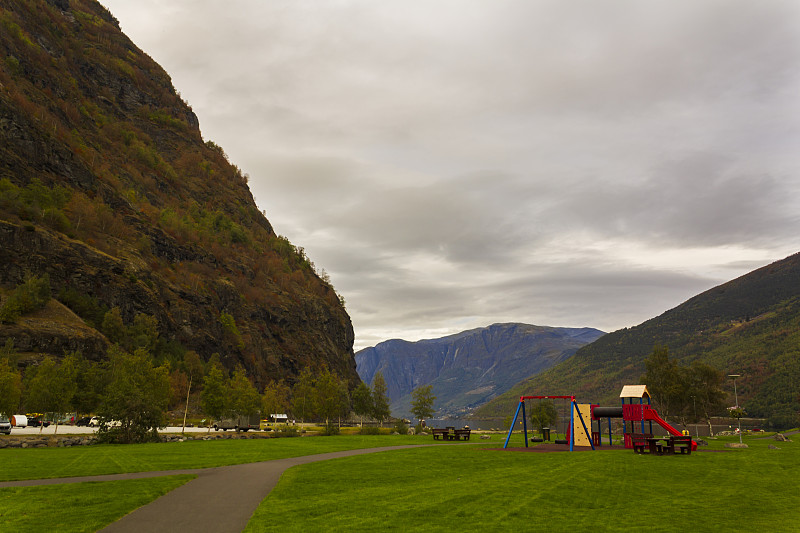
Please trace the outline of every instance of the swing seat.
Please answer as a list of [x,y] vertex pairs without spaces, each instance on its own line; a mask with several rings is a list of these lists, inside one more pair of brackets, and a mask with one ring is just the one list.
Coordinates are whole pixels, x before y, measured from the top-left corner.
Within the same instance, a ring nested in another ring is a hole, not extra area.
[[565,439],[557,439],[553,441],[556,444],[569,444],[569,441]]

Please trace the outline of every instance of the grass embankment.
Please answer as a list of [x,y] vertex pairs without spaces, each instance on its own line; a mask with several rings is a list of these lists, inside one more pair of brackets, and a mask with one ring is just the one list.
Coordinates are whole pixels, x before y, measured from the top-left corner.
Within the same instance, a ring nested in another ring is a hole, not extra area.
[[[411,449],[298,466],[286,472],[277,486],[255,513],[246,531],[279,531],[454,530],[498,531],[545,529],[549,531],[601,530],[606,531],[663,531],[687,527],[700,531],[741,530],[750,528],[745,524],[769,524],[769,528],[781,531],[800,531],[798,480],[800,476],[800,444],[746,438],[749,449],[725,449],[724,442],[738,442],[738,437],[710,440],[711,446],[689,456],[660,456],[638,455],[629,450],[570,453],[534,453],[488,450],[484,447],[459,446]],[[780,450],[768,450],[768,444],[776,444]],[[502,440],[493,436],[494,444],[502,446]]]

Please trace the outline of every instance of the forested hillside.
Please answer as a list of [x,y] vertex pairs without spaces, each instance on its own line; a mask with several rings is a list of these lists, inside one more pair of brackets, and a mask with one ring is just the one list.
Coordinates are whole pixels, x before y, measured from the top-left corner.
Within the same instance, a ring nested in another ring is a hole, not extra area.
[[[258,385],[282,378],[292,383],[303,368],[330,369],[354,386],[358,382],[352,348],[353,330],[347,313],[324,272],[318,272],[301,249],[275,233],[249,192],[247,175],[228,160],[223,149],[201,135],[198,118],[172,85],[169,75],[121,32],[114,16],[94,0],[0,0],[0,297],[6,305],[14,290],[27,280],[48,277],[51,297],[62,304],[36,319],[26,319],[25,313],[11,312],[0,327],[0,345],[12,338],[22,365],[34,363],[46,354],[61,357],[65,351],[79,350],[89,359],[102,360],[115,337],[110,325],[147,325],[143,342],[156,362],[171,361],[178,366],[187,350],[194,350],[206,361],[216,352],[228,370],[241,365]],[[74,314],[81,318],[81,325],[74,328]]]
[[[658,344],[666,346],[672,358],[685,366],[696,360],[704,361],[727,374],[742,374],[737,380],[739,400],[749,416],[769,418],[774,424],[784,427],[797,425],[800,411],[800,254],[796,254],[703,293],[653,319],[634,327],[615,331],[580,349],[572,358],[529,380],[524,381],[480,411],[479,416],[505,416],[512,409],[521,394],[576,394],[581,400],[616,405],[622,385],[638,383],[645,370],[644,361]],[[729,405],[733,405],[733,387],[731,383],[731,396]]]

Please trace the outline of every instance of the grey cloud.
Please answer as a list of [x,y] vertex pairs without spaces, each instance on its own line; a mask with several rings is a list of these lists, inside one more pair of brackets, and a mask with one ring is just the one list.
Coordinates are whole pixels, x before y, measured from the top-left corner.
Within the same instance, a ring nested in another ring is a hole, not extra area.
[[800,4],[792,1],[710,0],[691,1],[435,0],[425,3],[352,1],[334,3],[188,0],[105,0],[127,33],[170,72],[177,87],[198,114],[204,136],[220,144],[248,175],[255,198],[278,232],[304,248],[347,300],[360,346],[392,336],[415,338],[507,320],[609,329],[642,322],[704,289],[795,251],[800,199],[797,147],[800,137]]

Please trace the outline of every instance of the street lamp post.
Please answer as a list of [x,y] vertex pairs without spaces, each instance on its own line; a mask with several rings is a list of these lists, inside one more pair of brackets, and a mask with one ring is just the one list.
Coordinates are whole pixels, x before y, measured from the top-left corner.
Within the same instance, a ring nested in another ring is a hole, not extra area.
[[[739,409],[738,400],[738,396],[736,386],[736,378],[741,377],[741,375],[737,374],[731,374],[727,376],[733,379],[734,383],[735,401],[736,408],[738,413]],[[741,422],[741,418],[737,416],[738,424],[740,441],[740,445],[742,443]]]

